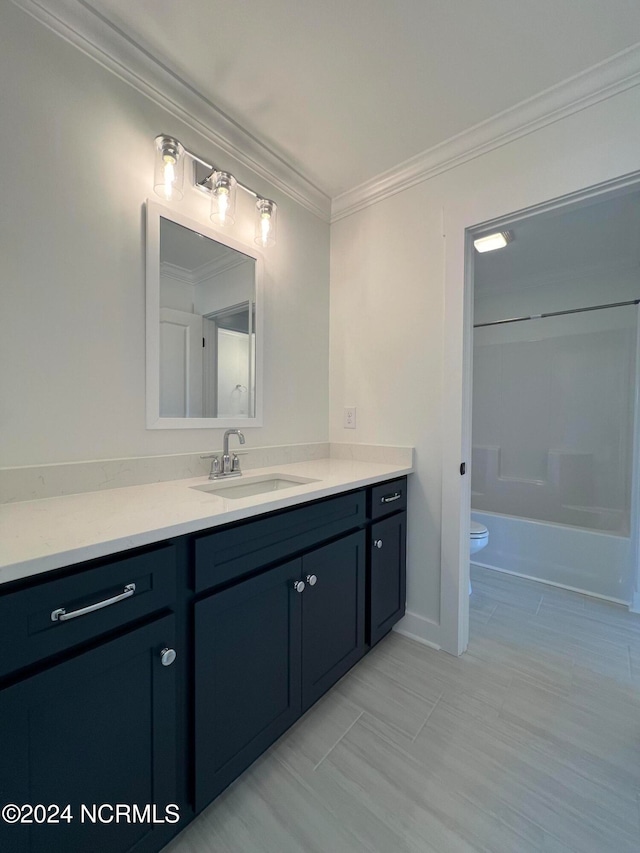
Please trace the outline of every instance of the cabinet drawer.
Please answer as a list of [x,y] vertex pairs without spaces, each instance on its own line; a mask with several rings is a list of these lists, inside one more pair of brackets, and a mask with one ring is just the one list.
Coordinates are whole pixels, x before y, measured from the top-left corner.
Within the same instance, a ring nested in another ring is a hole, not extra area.
[[[22,590],[0,596],[0,646],[4,650],[0,660],[0,677],[70,648],[170,605],[176,599],[175,550],[173,545],[166,545],[146,552],[114,559],[93,561],[85,570]],[[67,619],[52,620],[52,613],[64,609]],[[89,611],[76,617],[74,613],[85,608]],[[114,600],[110,604],[94,609],[93,606]],[[132,584],[136,590],[128,592]]]
[[364,524],[366,516],[366,492],[362,490],[322,501],[250,522],[244,522],[233,527],[199,537],[195,543],[195,591],[200,592],[214,587],[310,548],[323,541]]
[[401,511],[405,511],[407,507],[407,479],[404,477],[371,488],[371,503],[369,517],[374,520],[380,518],[393,512]]

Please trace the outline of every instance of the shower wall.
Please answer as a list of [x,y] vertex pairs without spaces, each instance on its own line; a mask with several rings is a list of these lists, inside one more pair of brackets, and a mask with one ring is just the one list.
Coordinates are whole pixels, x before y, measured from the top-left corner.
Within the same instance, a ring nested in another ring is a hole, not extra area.
[[629,535],[633,438],[633,416],[637,307],[631,306],[476,329],[474,341],[472,505],[475,509],[620,534]]

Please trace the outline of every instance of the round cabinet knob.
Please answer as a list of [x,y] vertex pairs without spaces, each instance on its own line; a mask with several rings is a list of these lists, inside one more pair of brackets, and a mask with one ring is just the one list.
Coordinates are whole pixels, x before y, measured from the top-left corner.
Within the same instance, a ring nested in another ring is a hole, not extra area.
[[383,540],[381,539],[375,539],[373,543],[374,547],[381,549],[383,546]]
[[297,581],[295,581],[293,585],[295,591],[299,593],[303,592],[305,588],[305,582],[301,580]]
[[175,650],[169,648],[165,648],[161,651],[160,656],[161,662],[163,666],[167,667],[173,664],[176,658],[177,654]]
[[317,582],[317,576],[313,574],[307,576],[306,580],[307,582],[310,586],[314,586]]

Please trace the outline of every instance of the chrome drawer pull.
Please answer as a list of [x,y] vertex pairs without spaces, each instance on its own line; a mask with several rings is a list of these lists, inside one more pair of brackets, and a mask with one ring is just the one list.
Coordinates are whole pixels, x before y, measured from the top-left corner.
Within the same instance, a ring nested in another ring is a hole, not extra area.
[[391,495],[383,496],[380,502],[384,504],[392,502],[397,500],[402,497],[402,492],[400,491]]
[[58,621],[62,622],[70,620],[117,603],[134,595],[136,588],[135,582],[125,585],[123,592],[110,598],[71,612],[67,613],[65,608],[59,608],[51,612],[51,620],[55,622]]

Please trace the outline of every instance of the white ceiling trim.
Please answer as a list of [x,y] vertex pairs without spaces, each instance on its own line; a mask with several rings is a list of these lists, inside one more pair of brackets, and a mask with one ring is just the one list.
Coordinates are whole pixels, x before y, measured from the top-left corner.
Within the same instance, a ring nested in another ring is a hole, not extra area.
[[[161,276],[185,282],[191,285],[200,285],[204,283],[210,283],[213,278],[223,274],[249,261],[253,262],[253,258],[241,257],[230,257],[228,255],[221,258],[214,259],[192,270],[187,269],[167,261],[161,261],[160,266]],[[253,269],[250,274],[253,276]]]
[[194,285],[193,277],[190,271],[182,267],[163,260],[160,264],[160,275],[161,279],[170,279],[191,285]]
[[289,197],[328,223],[330,215],[330,198],[280,157],[221,111],[200,93],[81,0],[12,0],[15,4],[160,106],[179,119]]
[[331,216],[332,223],[486,153],[640,84],[640,44],[636,44],[587,70],[566,80],[415,156],[371,180],[333,198]]

